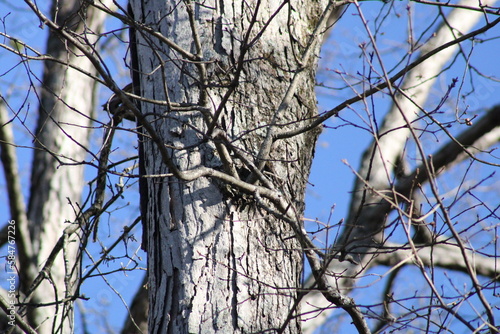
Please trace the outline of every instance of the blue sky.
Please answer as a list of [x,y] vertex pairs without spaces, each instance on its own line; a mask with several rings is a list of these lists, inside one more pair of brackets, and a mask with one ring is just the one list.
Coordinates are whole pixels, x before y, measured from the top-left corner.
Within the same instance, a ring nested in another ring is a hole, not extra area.
[[[354,178],[351,170],[342,162],[344,158],[354,169],[358,167],[361,154],[371,139],[370,133],[334,117],[326,122],[327,127],[319,138],[306,199],[306,218],[335,224],[346,215]],[[354,77],[366,70],[366,63],[362,57],[359,43],[368,42],[368,38],[352,5],[332,32],[322,52],[317,81],[324,87],[317,88],[319,112],[327,110],[354,94],[342,82],[337,71],[349,73]],[[27,94],[26,70],[30,71],[37,76],[41,77],[41,62],[29,62],[29,68],[18,64],[16,57],[0,49],[0,94],[7,98],[14,110],[21,110],[21,116],[26,118],[26,125],[33,130],[35,120],[31,114],[36,112],[37,104],[33,91]],[[89,312],[86,316],[93,333],[104,333],[119,329],[124,322],[125,310],[116,294],[99,278],[93,278],[84,285],[84,293],[92,299],[83,303]],[[386,12],[391,13],[380,26],[378,46],[385,57],[389,68],[396,65],[405,52],[408,21],[405,2],[400,2]],[[28,10],[13,7],[2,1],[0,5],[0,18],[4,23],[8,34],[13,35],[40,50],[44,49],[47,30],[38,28],[39,23]],[[464,50],[475,50],[470,62],[478,71],[490,76],[500,77],[500,69],[497,57],[490,56],[500,54],[500,43],[464,43]],[[469,96],[470,114],[479,113],[484,109],[500,103],[500,84],[476,78],[478,90]],[[117,235],[124,223],[134,221],[137,210],[136,195],[121,202],[125,207],[129,200],[128,210],[121,210],[121,215],[108,221],[103,218],[100,230],[103,235]],[[108,277],[110,285],[120,292],[128,304],[142,278],[142,273],[116,274]],[[24,190],[28,187],[32,151],[28,148],[19,148],[18,153]],[[462,67],[463,61],[459,59],[449,72],[442,76],[436,85],[437,97],[454,77],[464,78]],[[435,8],[413,5],[412,18],[430,23],[435,16]],[[377,2],[369,2],[361,5],[373,28],[383,18],[373,16],[384,4]],[[16,143],[27,146],[31,145],[31,139],[21,124],[15,123]],[[380,120],[391,103],[382,96],[377,96],[372,102]],[[362,124],[355,110],[361,115],[361,107],[354,105],[352,110],[342,111],[341,116],[355,124]],[[9,218],[5,193],[0,190],[0,206],[5,209],[0,210],[0,223],[4,224]],[[117,140],[117,147],[127,152],[134,146],[125,138]],[[120,68],[119,82],[127,84],[126,68]],[[123,258],[109,264],[109,269],[126,263]],[[109,95],[108,90],[100,90],[101,105]],[[493,38],[500,34],[500,29],[496,28],[485,37]],[[128,249],[129,253],[134,252],[140,244],[131,242]],[[422,25],[415,28],[415,35],[419,35],[427,27]],[[456,100],[455,105],[465,108],[459,97],[453,96]],[[464,91],[470,89],[467,76],[464,81]],[[121,63],[123,55],[114,56],[114,61]],[[0,187],[4,186],[3,175],[0,171]],[[487,174],[490,169],[481,169],[480,173]],[[93,171],[89,169],[88,178],[93,177]],[[105,328],[106,320],[113,329]],[[315,223],[308,223],[311,229],[315,228]],[[108,30],[117,27],[109,23]],[[95,140],[100,139],[100,134],[95,134]],[[140,256],[145,260],[144,253],[139,251]],[[34,79],[34,86],[39,83]]]

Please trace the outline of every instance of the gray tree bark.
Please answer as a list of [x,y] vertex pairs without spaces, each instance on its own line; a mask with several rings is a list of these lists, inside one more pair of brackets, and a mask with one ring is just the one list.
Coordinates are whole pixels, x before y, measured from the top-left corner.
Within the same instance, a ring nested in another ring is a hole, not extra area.
[[[81,163],[85,159],[94,81],[100,81],[113,90],[114,126],[125,116],[139,121],[141,204],[144,223],[144,246],[149,254],[149,305],[134,302],[133,311],[151,307],[149,332],[301,332],[299,300],[306,293],[300,290],[303,256],[309,260],[313,273],[308,285],[313,291],[305,297],[303,312],[315,307],[305,331],[317,326],[331,303],[346,310],[360,333],[370,332],[360,310],[364,307],[338,292],[350,291],[358,276],[372,265],[385,264],[396,268],[412,261],[420,268],[431,265],[465,271],[473,280],[478,273],[496,279],[495,263],[464,247],[457,234],[440,245],[427,228],[428,245],[408,235],[408,244],[384,243],[385,216],[398,205],[393,201],[411,196],[413,184],[434,180],[433,168],[448,166],[472,143],[478,150],[498,141],[498,113],[495,109],[439,150],[430,161],[421,153],[423,165],[407,178],[399,178],[398,166],[413,124],[424,105],[432,83],[452,54],[452,47],[435,55],[420,67],[408,66],[397,79],[406,76],[403,86],[395,87],[382,68],[386,81],[369,91],[387,91],[395,103],[380,129],[373,123],[374,143],[367,149],[354,191],[350,213],[339,242],[326,255],[313,244],[302,227],[304,191],[320,125],[336,111],[316,115],[314,92],[314,73],[321,37],[326,28],[332,2],[213,1],[208,2],[139,0],[131,2],[136,23],[98,2],[92,4],[132,25],[135,31],[131,48],[134,83],[132,90],[139,109],[117,87],[100,55],[92,48],[101,25],[97,15],[72,1],[58,2],[51,13],[56,23],[39,15],[41,21],[53,30],[46,52],[58,62],[47,63],[41,98],[29,208],[25,210],[21,195],[10,202],[19,229],[31,224],[19,241],[24,293],[35,276],[45,282],[22,302],[41,306],[30,310],[30,323],[41,332],[72,332],[72,303],[79,274],[76,245],[83,239],[73,232],[88,227],[89,217],[95,218],[102,213],[109,146],[103,145],[92,206],[75,220],[83,177]],[[423,57],[472,28],[473,17],[485,14],[467,7],[466,18],[452,10],[446,24],[421,50]],[[2,160],[7,174],[9,193],[21,192],[14,161],[5,143],[14,142],[8,131],[1,130]],[[425,214],[413,219],[400,209],[401,221],[423,228]],[[131,332],[147,331],[142,319],[130,324]],[[366,97],[360,95],[341,104],[336,112]],[[63,251],[45,271],[39,271],[63,247]],[[377,254],[384,247],[395,249],[396,254]],[[473,6],[476,2],[467,0],[457,6]],[[5,113],[0,111],[0,124],[7,123]],[[19,318],[21,329],[34,332]],[[89,78],[74,70],[73,66],[89,73]],[[493,320],[492,307],[487,304],[488,317]],[[494,331],[494,321],[489,320],[490,332]],[[392,320],[384,314],[380,323]],[[36,3],[25,1],[35,11]],[[4,299],[0,299],[0,306],[6,311]]]
[[[287,322],[285,332],[301,332],[298,311],[295,306],[302,268],[302,249],[295,236],[297,228],[271,214],[273,206],[259,191],[264,185],[280,196],[288,207],[275,208],[277,212],[300,219],[303,209],[304,192],[318,130],[310,131],[282,141],[273,140],[274,129],[286,125],[293,128],[296,122],[316,115],[314,81],[320,31],[316,36],[304,63],[300,61],[325,6],[325,1],[280,3],[272,1],[247,2],[231,1],[207,1],[202,4],[188,1],[131,1],[135,18],[142,26],[136,26],[139,84],[141,97],[164,102],[160,104],[142,102],[140,123],[143,127],[141,163],[149,177],[141,195],[146,204],[143,210],[148,255],[150,316],[149,333],[245,333],[277,330]],[[143,26],[151,28],[155,35]]]

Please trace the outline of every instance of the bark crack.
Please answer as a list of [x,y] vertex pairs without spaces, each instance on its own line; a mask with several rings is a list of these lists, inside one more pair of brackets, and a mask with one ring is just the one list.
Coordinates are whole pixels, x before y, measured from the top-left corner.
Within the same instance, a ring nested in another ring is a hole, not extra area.
[[236,330],[238,327],[238,281],[236,261],[236,257],[234,251],[235,238],[234,233],[234,212],[230,210],[229,217],[229,238],[230,236],[229,245],[229,250],[228,254],[229,266],[228,276],[231,278],[227,281],[231,284],[232,295],[231,306],[231,316],[233,329]]

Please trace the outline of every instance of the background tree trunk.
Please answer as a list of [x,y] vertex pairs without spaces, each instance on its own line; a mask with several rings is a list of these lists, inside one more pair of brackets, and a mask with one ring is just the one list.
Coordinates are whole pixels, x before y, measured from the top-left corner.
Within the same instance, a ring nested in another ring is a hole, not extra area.
[[[70,67],[72,65],[94,75],[98,72],[89,60],[85,57],[72,45],[63,40],[58,32],[50,31],[48,39],[46,53],[59,61],[46,61],[41,89],[37,128],[35,132],[35,146],[32,169],[28,216],[30,224],[31,252],[34,270],[30,271],[25,267],[21,276],[23,283],[22,287],[25,293],[35,276],[27,273],[37,273],[44,265],[68,222],[73,222],[81,207],[81,196],[84,183],[83,170],[87,151],[95,104],[94,94],[96,85],[95,79]],[[30,325],[40,333],[71,333],[73,329],[73,298],[80,271],[77,253],[78,253],[82,236],[73,235],[67,239],[64,249],[58,256],[47,278],[34,292],[30,303],[57,303],[53,305],[31,308],[28,313]],[[87,7],[86,3],[78,0],[53,1],[51,13],[57,24],[82,36],[91,46],[95,43],[106,16],[104,12]]]
[[[414,198],[409,188],[398,187],[398,181],[405,180],[420,185],[410,187],[418,192],[422,183],[428,181],[427,177],[418,181],[416,175],[411,175],[404,157],[407,156],[408,142],[417,139],[412,137],[413,124],[422,114],[432,88],[440,72],[457,51],[459,45],[453,45],[441,51],[407,73],[400,87],[392,88],[393,103],[378,129],[372,118],[373,140],[363,154],[353,189],[347,218],[342,232],[332,249],[334,256],[329,264],[330,280],[338,286],[341,291],[348,292],[353,288],[358,277],[369,268],[377,264],[376,258],[385,244],[385,225],[387,217],[395,207],[386,199],[390,198],[394,202],[405,203],[404,199],[398,198],[398,192],[407,198]],[[449,14],[431,39],[419,47],[419,55],[424,56],[438,47],[456,39],[458,31],[462,36],[468,33],[484,15],[480,11],[472,12],[466,9],[455,9]],[[304,333],[311,333],[327,319],[331,312],[330,303],[322,295],[320,291],[312,290],[303,300],[304,309],[310,316],[304,327]],[[463,0],[458,3],[459,6],[477,7],[477,0]],[[426,241],[432,246],[429,231],[422,232],[428,227],[422,225],[420,233],[427,234]],[[315,278],[311,275],[307,280],[306,287],[315,284]],[[429,172],[421,164],[419,178]],[[455,159],[449,149],[450,162]],[[492,5],[496,2],[492,0],[486,5]],[[421,161],[428,158],[420,157]],[[427,154],[435,153],[430,150]]]
[[[256,197],[224,184],[213,177],[191,177],[201,166],[221,171],[234,178],[259,184],[243,157],[259,166],[287,201],[297,217],[302,215],[305,187],[318,131],[311,131],[288,140],[275,143],[269,156],[259,153],[270,127],[297,122],[316,114],[314,91],[316,61],[320,43],[316,43],[312,51],[315,56],[305,64],[299,64],[298,59],[319,19],[325,2],[296,2],[279,7],[272,1],[252,3],[232,1],[198,3],[170,1],[132,1],[135,19],[170,38],[175,45],[167,45],[141,30],[137,35],[141,96],[151,99],[169,101],[169,106],[140,103],[144,119],[153,129],[144,128],[142,163],[148,175],[169,175],[147,179],[147,191],[140,194],[147,199],[147,226],[150,315],[149,332],[154,333],[258,332],[279,328],[291,317],[285,332],[300,333],[300,322],[294,307],[302,269],[302,252],[291,227],[257,206]],[[300,86],[289,101],[283,99],[294,77],[300,75]],[[284,101],[288,107],[281,112],[277,101]],[[181,104],[185,110],[178,111]]]

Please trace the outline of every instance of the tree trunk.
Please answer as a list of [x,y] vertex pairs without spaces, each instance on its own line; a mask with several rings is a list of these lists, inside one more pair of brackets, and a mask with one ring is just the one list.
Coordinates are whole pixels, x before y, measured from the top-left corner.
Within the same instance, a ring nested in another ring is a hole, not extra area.
[[[92,74],[97,73],[90,61],[75,48],[62,40],[58,33],[51,31],[48,38],[46,53],[61,62],[45,61],[35,142],[28,213],[33,257],[36,274],[41,269],[68,223],[74,221],[76,215],[79,211],[79,205],[84,184],[83,170],[85,165],[81,163],[85,160],[94,107],[95,79],[72,69],[68,63]],[[29,309],[29,322],[40,333],[71,333],[73,329],[73,298],[75,285],[79,276],[79,265],[76,259],[81,239],[76,234],[68,239],[63,251],[57,258],[47,279],[35,290],[31,303],[57,303],[53,305]],[[51,13],[59,25],[85,37],[91,43],[96,41],[96,33],[100,33],[106,13],[85,7],[85,3],[77,0],[53,1]],[[25,276],[23,289],[27,289],[34,278]],[[24,268],[23,273],[30,272]]]
[[[279,328],[289,321],[285,332],[300,333],[300,319],[295,305],[302,269],[302,250],[290,225],[269,213],[270,202],[247,189],[264,184],[278,192],[289,205],[286,209],[299,219],[303,210],[304,191],[318,131],[311,131],[267,146],[274,128],[281,126],[295,127],[295,123],[316,115],[314,80],[319,41],[312,48],[313,55],[305,64],[299,62],[326,2],[294,2],[281,7],[275,2],[208,1],[203,3],[135,0],[131,2],[136,21],[152,29],[137,26],[137,49],[140,93],[142,97],[168,102],[163,105],[141,102],[143,136],[140,140],[143,147],[141,163],[149,177],[140,194],[146,205],[143,210],[148,256],[150,313],[149,332],[154,333],[260,332]],[[235,181],[231,186],[221,180],[221,173]],[[238,189],[237,182],[250,186]],[[153,31],[169,38],[164,40]]]

